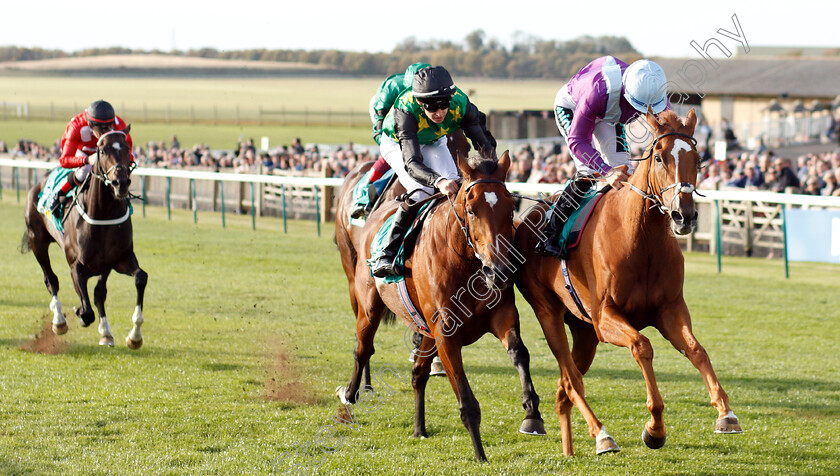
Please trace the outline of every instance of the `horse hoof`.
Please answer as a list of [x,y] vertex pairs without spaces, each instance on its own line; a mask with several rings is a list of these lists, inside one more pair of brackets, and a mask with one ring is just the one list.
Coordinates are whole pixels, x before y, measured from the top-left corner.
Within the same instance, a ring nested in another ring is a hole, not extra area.
[[607,453],[619,452],[620,448],[615,441],[610,435],[606,437],[601,439],[596,442],[596,455]]
[[425,429],[421,431],[415,430],[412,436],[414,438],[416,438],[425,439],[430,437]]
[[84,319],[86,318],[81,315],[78,316],[80,323],[81,327],[85,327],[84,328],[88,327],[95,321],[95,317],[93,316],[92,316],[88,319]]
[[542,436],[547,434],[545,429],[543,419],[526,418],[522,423],[519,429],[519,432],[524,434],[531,435],[538,435]]
[[343,405],[350,405],[350,403],[346,398],[345,393],[346,395],[346,387],[344,386],[340,386],[336,388],[335,393],[336,396],[340,401]]
[[131,337],[126,337],[126,343],[129,348],[134,350],[138,349],[142,346],[143,342],[143,340],[135,341],[130,338]]
[[68,326],[66,322],[64,322],[60,324],[53,324],[52,327],[53,333],[56,335],[63,335],[67,333],[68,331]]
[[436,357],[433,361],[431,365],[430,374],[428,375],[433,376],[446,375],[445,369],[440,361]]
[[99,343],[100,346],[108,346],[113,347],[114,345],[114,340],[113,336],[101,336]]
[[654,437],[648,433],[647,428],[643,430],[642,438],[645,444],[651,449],[659,449],[663,447],[666,441],[666,436],[664,435],[661,437]]
[[739,421],[737,417],[733,415],[717,419],[715,425],[715,433],[722,434],[737,434],[742,433],[742,429],[740,425]]

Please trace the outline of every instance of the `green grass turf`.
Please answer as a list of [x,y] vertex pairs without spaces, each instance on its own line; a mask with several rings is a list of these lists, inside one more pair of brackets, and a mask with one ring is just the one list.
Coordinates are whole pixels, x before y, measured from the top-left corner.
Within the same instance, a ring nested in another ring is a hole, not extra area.
[[[840,383],[836,372],[840,347],[837,266],[794,262],[787,281],[779,260],[723,258],[723,274],[717,274],[713,256],[687,254],[686,294],[698,339],[705,346],[746,432],[740,435],[714,435],[715,414],[696,369],[654,331],[645,330],[655,349],[654,365],[665,403],[668,442],[661,450],[646,449],[640,437],[647,413],[642,375],[627,349],[602,344],[586,380],[588,401],[622,448],[620,453],[596,457],[582,417],[573,410],[576,457],[563,458],[553,399],[558,370],[530,308],[520,299],[523,339],[530,351],[533,374],[549,436],[527,437],[516,432],[522,417],[518,379],[502,346],[489,335],[464,350],[465,368],[482,410],[482,434],[489,463],[476,464],[468,436],[460,421],[455,397],[445,378],[431,378],[427,393],[428,440],[412,440],[413,392],[406,380],[409,367],[403,324],[380,327],[372,369],[397,368],[399,378],[384,374],[393,394],[380,384],[378,397],[355,411],[356,426],[335,421],[339,406],[332,391],[350,377],[355,328],[337,252],[327,225],[318,238],[314,222],[291,222],[285,235],[280,219],[257,219],[257,230],[252,232],[250,217],[228,215],[224,230],[219,216],[204,212],[195,226],[190,211],[174,210],[169,222],[164,209],[147,207],[147,218],[135,217],[135,248],[141,265],[148,273],[143,348],[133,352],[124,346],[134,302],[133,280],[115,273],[110,277],[107,308],[118,346],[100,348],[95,327],[80,328],[71,308],[77,301],[62,254],[53,246],[52,257],[70,327],[69,334],[55,339],[35,339],[49,317],[49,297],[34,257],[17,252],[23,229],[22,207],[7,189],[0,202],[0,405],[0,474],[281,474],[297,467],[315,474],[836,474],[840,441]],[[53,354],[28,351],[36,340]]]

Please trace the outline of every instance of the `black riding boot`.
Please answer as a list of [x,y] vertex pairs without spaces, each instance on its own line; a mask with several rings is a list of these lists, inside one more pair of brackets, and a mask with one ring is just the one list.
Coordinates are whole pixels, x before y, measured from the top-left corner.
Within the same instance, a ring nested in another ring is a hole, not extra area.
[[591,177],[587,176],[579,176],[566,188],[559,198],[545,231],[547,237],[545,241],[538,244],[537,248],[537,252],[544,255],[551,256],[561,259],[565,258],[563,249],[559,244],[559,239],[566,222],[571,215],[580,207],[581,199],[590,188],[592,184]]
[[365,218],[371,211],[373,206],[376,201],[378,194],[376,187],[373,183],[367,184],[368,192],[368,204],[357,203],[359,202],[353,203],[353,207],[350,212],[350,218]]
[[381,278],[388,276],[395,276],[401,274],[402,270],[395,262],[396,255],[402,242],[405,233],[414,217],[414,208],[401,203],[394,216],[394,220],[386,246],[371,268],[373,276]]
[[50,212],[53,216],[60,218],[59,213],[61,206],[66,199],[66,193],[60,190],[53,197],[51,202],[46,207]]

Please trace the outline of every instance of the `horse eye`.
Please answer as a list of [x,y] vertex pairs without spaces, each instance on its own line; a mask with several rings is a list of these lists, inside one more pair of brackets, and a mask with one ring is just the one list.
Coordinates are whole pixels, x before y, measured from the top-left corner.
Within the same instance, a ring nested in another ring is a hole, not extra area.
[[662,163],[662,159],[661,155],[657,154],[653,156],[655,157],[654,158],[657,163]]

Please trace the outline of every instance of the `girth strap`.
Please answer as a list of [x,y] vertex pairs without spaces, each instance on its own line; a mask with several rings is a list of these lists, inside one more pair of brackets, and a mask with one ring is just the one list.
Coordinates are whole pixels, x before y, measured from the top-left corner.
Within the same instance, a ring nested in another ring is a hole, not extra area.
[[561,259],[561,268],[566,288],[583,317],[583,320],[591,324],[593,323],[591,318],[584,307],[571,282],[567,267],[567,263],[565,259]]

